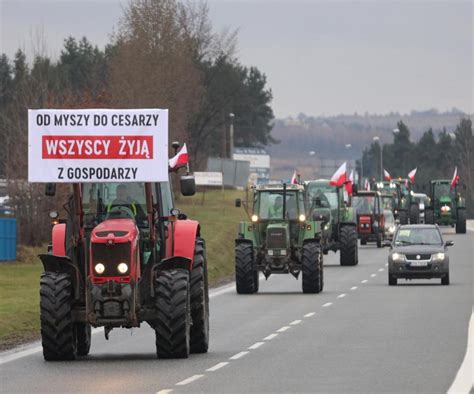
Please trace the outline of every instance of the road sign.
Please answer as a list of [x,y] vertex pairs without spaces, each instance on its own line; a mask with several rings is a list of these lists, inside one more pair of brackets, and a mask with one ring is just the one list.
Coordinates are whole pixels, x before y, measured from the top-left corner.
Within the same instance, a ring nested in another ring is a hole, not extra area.
[[195,180],[197,186],[222,186],[223,184],[223,176],[222,172],[194,172]]

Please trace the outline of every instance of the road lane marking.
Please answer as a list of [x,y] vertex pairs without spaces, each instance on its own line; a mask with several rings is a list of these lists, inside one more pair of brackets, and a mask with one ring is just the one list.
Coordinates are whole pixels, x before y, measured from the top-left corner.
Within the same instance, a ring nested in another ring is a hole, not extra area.
[[362,280],[361,283],[366,283],[369,281],[367,280]]
[[248,349],[253,350],[257,349],[262,346],[265,342],[258,342],[252,345],[253,346],[248,347]]
[[238,353],[228,359],[235,360],[239,359],[243,357],[249,353],[248,351],[243,351],[239,353]]
[[325,304],[321,307],[328,307],[332,305],[332,304],[333,303],[329,302]]
[[474,371],[474,308],[471,314],[468,331],[468,338],[467,347],[466,351],[465,356],[453,382],[447,392],[448,394],[461,393],[467,393],[472,392]]
[[353,286],[350,290],[355,290],[359,288],[357,286]]
[[382,269],[381,267],[378,271],[380,272],[384,271],[383,267]]
[[208,372],[213,372],[220,369],[229,364],[229,362],[221,362],[209,368],[205,371]]
[[165,390],[161,390],[156,393],[157,394],[168,394],[172,392],[174,390],[172,389],[163,389]]
[[338,294],[337,298],[343,298],[347,295],[343,293],[339,295]]
[[278,333],[287,331],[290,327],[288,326],[284,326],[282,327],[275,332],[279,332]]
[[308,313],[305,315],[304,316],[305,318],[314,316],[316,313],[315,312],[312,312]]
[[277,336],[279,335],[276,333],[272,333],[274,334],[271,334],[264,338],[264,340],[269,341],[267,340],[271,340]]
[[374,277],[378,276],[376,275],[378,274],[372,274],[369,276]]
[[186,385],[195,381],[205,376],[202,374],[197,374],[199,375],[194,375],[191,377],[181,381],[175,384],[178,386],[181,386]]
[[294,320],[294,321],[289,324],[292,325],[297,325],[301,323],[303,321],[301,320]]

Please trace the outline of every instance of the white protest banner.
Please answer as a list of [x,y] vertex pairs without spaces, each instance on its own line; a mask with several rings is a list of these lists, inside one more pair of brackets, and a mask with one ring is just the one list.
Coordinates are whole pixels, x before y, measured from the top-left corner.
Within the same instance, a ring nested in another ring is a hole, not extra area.
[[223,184],[223,176],[222,172],[194,172],[195,180],[196,185],[201,186],[222,186]]
[[168,180],[168,110],[160,109],[97,109],[57,110],[41,109],[28,111],[28,130],[29,134],[28,147],[29,168],[28,175],[29,182],[155,182]]

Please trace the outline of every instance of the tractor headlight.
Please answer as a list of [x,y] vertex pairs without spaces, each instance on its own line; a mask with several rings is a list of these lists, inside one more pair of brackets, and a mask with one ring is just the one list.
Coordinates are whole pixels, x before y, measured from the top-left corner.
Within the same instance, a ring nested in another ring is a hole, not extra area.
[[273,250],[269,249],[271,250],[268,250],[267,254],[270,256],[273,256],[274,252],[273,254]]
[[258,216],[256,215],[252,215],[251,218],[252,222],[257,222],[258,220]]
[[445,257],[445,253],[441,252],[434,254],[433,257],[433,261],[444,261]]
[[100,263],[96,264],[94,268],[96,273],[99,274],[103,274],[105,270],[105,268],[104,264]]
[[326,224],[324,227],[324,230],[328,230],[329,229],[329,225]]
[[446,206],[442,206],[441,209],[442,212],[449,212],[451,209],[449,206],[445,205]]
[[397,253],[395,253],[397,252],[393,253],[391,257],[394,262],[403,262],[405,258],[403,254]]
[[306,220],[306,216],[304,214],[300,214],[302,215],[299,215],[299,220],[300,222],[304,222]]
[[128,270],[128,265],[125,263],[120,263],[117,267],[118,272],[121,274],[125,274]]
[[284,249],[283,248],[280,252],[282,256],[286,256],[286,252],[288,252]]

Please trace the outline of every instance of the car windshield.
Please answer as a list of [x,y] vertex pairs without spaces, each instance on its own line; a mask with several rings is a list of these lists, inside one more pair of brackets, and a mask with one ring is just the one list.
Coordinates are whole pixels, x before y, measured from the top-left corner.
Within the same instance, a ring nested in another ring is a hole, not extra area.
[[87,183],[83,185],[83,208],[85,216],[85,223],[86,227],[94,226],[107,218],[122,218],[127,217],[135,219],[139,225],[146,219],[146,200],[144,183]]
[[[258,214],[259,218],[264,220],[283,219],[283,191],[266,191],[259,193],[259,205]],[[286,218],[292,220],[298,220],[298,213],[297,192],[287,191],[286,194]]]
[[441,236],[437,228],[411,228],[401,228],[398,232],[395,239],[395,245],[399,246],[406,245],[437,245],[442,244]]
[[321,207],[325,208],[338,209],[338,197],[336,189],[332,187],[328,186],[322,186],[316,185],[312,186],[310,185],[308,189],[307,199],[309,204],[314,205],[315,199],[319,198]]
[[357,214],[370,214],[374,213],[375,199],[373,196],[354,196],[352,199],[352,206],[355,210]]

